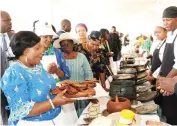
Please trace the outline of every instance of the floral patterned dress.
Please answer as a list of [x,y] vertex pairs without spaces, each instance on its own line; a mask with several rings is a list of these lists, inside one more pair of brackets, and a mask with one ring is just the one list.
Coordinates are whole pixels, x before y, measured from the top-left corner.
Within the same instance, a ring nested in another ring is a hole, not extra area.
[[99,80],[99,73],[107,72],[106,73],[106,75],[109,75],[109,73],[106,67],[106,65],[109,65],[109,59],[107,57],[107,50],[101,48],[98,50],[94,52],[92,52],[92,53],[85,49],[82,45],[83,44],[75,44],[75,51],[77,51],[85,55],[87,58],[91,67],[93,74],[94,77]]
[[4,93],[7,98],[8,104],[9,104],[8,109],[10,109],[10,116],[8,122],[9,125],[15,125],[17,124],[19,120],[36,121],[51,120],[58,116],[61,110],[61,106],[54,108],[56,109],[50,109],[49,111],[39,115],[28,117],[27,116],[33,108],[34,104],[39,102],[43,102],[49,99],[49,98],[52,99],[56,96],[49,93],[49,92],[57,87],[56,86],[55,79],[50,74],[45,71],[41,64],[37,65],[33,68],[24,66],[21,62],[16,62],[13,64],[6,70],[4,75],[1,80],[1,84],[0,86]]

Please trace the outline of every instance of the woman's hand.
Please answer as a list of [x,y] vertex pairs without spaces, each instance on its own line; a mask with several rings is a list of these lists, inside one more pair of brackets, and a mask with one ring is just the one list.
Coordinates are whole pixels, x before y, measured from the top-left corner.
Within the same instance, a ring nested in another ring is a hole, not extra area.
[[48,68],[47,66],[47,70],[50,74],[54,74],[57,73],[58,68],[56,64],[57,63],[52,62],[54,63],[49,64]]
[[103,89],[107,92],[109,92],[109,89],[105,87],[107,86],[104,84],[102,84]]
[[63,97],[63,96],[66,92],[66,89],[64,90],[60,93],[56,95],[56,97],[51,101],[53,102],[55,106],[65,105],[66,104],[73,103],[75,100]]

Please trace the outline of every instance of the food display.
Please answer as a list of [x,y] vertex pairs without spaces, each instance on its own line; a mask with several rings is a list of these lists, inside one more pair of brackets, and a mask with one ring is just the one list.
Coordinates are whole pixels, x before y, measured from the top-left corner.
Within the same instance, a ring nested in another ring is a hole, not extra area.
[[150,105],[145,105],[139,106],[133,109],[132,109],[135,113],[140,114],[152,113],[156,111],[158,109],[158,105],[154,104],[148,104]]
[[140,126],[141,122],[141,118],[138,114],[134,114],[132,111],[128,110],[122,110],[124,111],[120,112],[113,113],[107,116],[107,118],[113,119],[112,120],[112,125],[110,126]]
[[162,122],[152,121],[148,120],[147,122],[146,120],[146,125],[149,126],[169,126],[167,124]]
[[66,93],[63,95],[69,98],[85,97],[90,97],[95,95],[96,93],[95,89],[94,88],[96,85],[97,80],[93,80],[95,79],[91,80],[87,80],[82,82],[76,82],[69,80],[65,80],[61,82],[60,81],[61,86],[59,86],[55,89],[50,92],[53,94],[57,94],[61,92],[66,89]]

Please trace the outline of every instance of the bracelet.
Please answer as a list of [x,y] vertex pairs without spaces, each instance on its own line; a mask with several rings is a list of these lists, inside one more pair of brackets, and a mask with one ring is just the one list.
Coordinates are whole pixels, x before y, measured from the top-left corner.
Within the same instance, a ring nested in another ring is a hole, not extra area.
[[55,109],[55,107],[51,99],[49,99],[49,101],[53,109]]

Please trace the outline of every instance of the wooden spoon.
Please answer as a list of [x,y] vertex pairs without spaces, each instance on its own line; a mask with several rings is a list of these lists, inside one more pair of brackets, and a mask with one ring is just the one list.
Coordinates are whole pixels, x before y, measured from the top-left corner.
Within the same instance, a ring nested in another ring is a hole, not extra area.
[[118,103],[119,103],[119,100],[117,94],[115,97],[115,102]]

